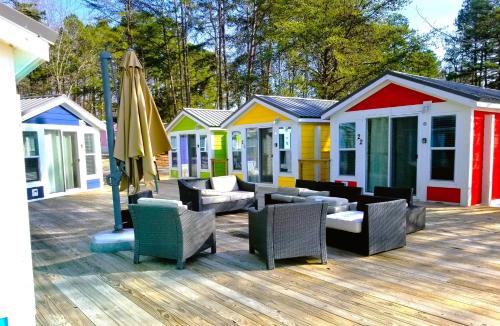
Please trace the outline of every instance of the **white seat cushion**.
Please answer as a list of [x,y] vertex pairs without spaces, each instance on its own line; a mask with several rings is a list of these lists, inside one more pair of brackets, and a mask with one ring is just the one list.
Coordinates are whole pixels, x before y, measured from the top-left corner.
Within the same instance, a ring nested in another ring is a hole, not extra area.
[[139,198],[137,202],[141,205],[159,205],[172,206],[176,206],[178,209],[178,213],[182,213],[188,209],[189,208],[180,201],[176,200],[163,199],[157,198],[149,198],[143,197],[145,198]]
[[211,184],[213,189],[222,192],[238,191],[239,190],[236,176],[232,175],[228,175],[230,176],[224,176],[214,177],[210,178]]
[[230,196],[231,200],[231,201],[238,200],[242,200],[247,199],[254,198],[254,194],[253,192],[241,191],[234,191],[226,193],[227,194]]
[[341,230],[353,233],[361,233],[364,214],[362,211],[346,211],[327,215],[326,220],[326,227],[334,229]]
[[226,193],[217,190],[211,189],[204,189],[200,190],[202,196],[214,196],[223,195]]
[[324,196],[328,197],[329,195],[329,191],[320,191],[312,190],[305,188],[297,188],[299,191],[298,195],[302,197],[317,196]]
[[[327,214],[332,214],[346,211],[350,210],[350,204],[344,204],[346,205],[334,206],[328,206]],[[353,210],[355,210],[354,208]]]
[[299,190],[298,188],[280,187],[279,187],[276,192],[276,193],[284,195],[295,196],[296,196],[299,194]]
[[329,206],[333,206],[333,207],[345,205],[349,203],[347,199],[338,197],[317,196],[316,196],[310,196],[306,197],[307,201],[320,202],[324,202],[328,203]]
[[231,200],[229,193],[224,195],[214,196],[203,196],[201,197],[201,201],[203,205],[220,203],[232,201]]

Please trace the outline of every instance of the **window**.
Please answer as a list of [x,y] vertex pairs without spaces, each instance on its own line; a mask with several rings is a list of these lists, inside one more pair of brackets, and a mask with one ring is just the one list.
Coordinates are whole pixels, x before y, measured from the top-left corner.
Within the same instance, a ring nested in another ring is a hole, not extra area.
[[279,144],[280,172],[291,172],[291,127],[279,127]]
[[431,142],[431,179],[440,180],[446,180],[450,181],[454,180],[455,152],[456,117],[453,114],[448,116],[438,116],[432,117]]
[[175,136],[171,136],[171,156],[172,158],[171,167],[175,167],[175,169],[178,165],[177,148],[177,137]]
[[339,126],[339,175],[355,175],[355,125],[354,121],[349,123],[341,123]]
[[237,131],[233,131],[235,132],[232,132],[232,148],[233,170],[242,170],[242,151],[243,143],[241,135],[241,132]]
[[96,174],[96,155],[95,146],[94,135],[92,134],[85,134],[84,137],[85,143],[86,163],[86,167],[87,175],[92,175]]
[[201,169],[208,169],[208,160],[207,141],[207,136],[205,135],[200,135],[200,142],[199,149],[200,147],[201,165]]
[[31,131],[23,132],[24,153],[25,159],[25,174],[27,182],[40,181],[39,156],[39,152],[37,132]]

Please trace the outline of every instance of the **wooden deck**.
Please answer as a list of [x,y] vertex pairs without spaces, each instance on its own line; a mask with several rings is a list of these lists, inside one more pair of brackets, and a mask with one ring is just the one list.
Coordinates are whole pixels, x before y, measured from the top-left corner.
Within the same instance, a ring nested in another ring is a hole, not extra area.
[[[349,324],[381,325],[396,324],[429,325],[478,324],[500,325],[500,209],[480,208],[437,207],[429,209],[427,230],[408,236],[406,248],[370,257],[363,257],[329,247],[329,265],[319,265],[314,258],[278,261],[276,270],[267,271],[262,260],[248,253],[247,218],[245,213],[217,216],[218,254],[203,254],[188,261],[185,271],[175,270],[175,263],[146,257],[140,265],[132,264],[132,253],[96,254],[89,252],[89,235],[112,226],[110,192],[102,191],[30,203],[31,232],[38,324],[43,325],[146,325],[169,324],[189,325],[280,324],[294,325]],[[162,181],[161,194],[165,197],[176,198],[176,183]]]

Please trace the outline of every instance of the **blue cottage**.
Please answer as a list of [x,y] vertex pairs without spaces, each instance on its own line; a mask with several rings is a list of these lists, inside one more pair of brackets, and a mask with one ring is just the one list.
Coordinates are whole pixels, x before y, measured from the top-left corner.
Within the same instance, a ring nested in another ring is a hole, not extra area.
[[101,153],[101,132],[106,129],[104,123],[64,95],[54,96],[22,98],[21,103],[26,179],[28,200],[36,200],[89,190],[103,188],[103,179]]

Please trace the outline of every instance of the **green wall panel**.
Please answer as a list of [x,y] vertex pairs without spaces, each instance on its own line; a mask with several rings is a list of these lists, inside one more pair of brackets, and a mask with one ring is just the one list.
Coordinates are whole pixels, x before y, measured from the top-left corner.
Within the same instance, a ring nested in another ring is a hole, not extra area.
[[178,178],[179,174],[178,176],[178,170],[171,169],[170,172],[170,176],[173,177]]
[[195,121],[189,118],[184,116],[180,120],[174,127],[171,131],[180,131],[191,130],[195,130],[198,125]]
[[[222,159],[227,160],[227,131],[213,131],[214,138],[213,136],[214,142],[213,146],[214,150],[214,159]],[[215,176],[220,176],[226,174],[225,165],[222,163],[215,163]]]
[[210,172],[206,172],[202,171],[200,173],[200,178],[210,178]]

